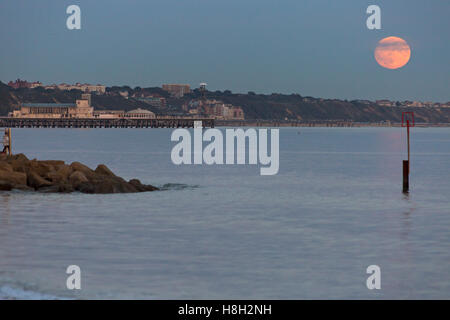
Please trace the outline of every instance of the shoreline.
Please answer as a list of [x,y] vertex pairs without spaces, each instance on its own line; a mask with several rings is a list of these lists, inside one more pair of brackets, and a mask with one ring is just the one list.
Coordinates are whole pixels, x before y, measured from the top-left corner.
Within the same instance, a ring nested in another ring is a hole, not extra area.
[[[377,123],[369,122],[371,123],[358,122],[336,121],[332,120],[328,121],[294,122],[284,121],[258,120],[254,121],[236,121],[220,120],[216,120],[215,125],[217,127],[345,127],[349,128],[356,127],[354,128],[365,127],[397,127],[395,128],[402,127],[402,123],[385,123],[383,122]],[[439,128],[450,128],[450,123],[416,123],[414,127],[430,128],[428,127]]]

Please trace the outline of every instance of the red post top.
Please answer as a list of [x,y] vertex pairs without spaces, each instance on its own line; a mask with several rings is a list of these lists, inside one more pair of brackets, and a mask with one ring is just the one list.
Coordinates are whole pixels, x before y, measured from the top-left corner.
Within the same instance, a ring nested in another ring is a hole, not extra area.
[[414,113],[415,112],[402,112],[402,127],[413,127],[415,126]]

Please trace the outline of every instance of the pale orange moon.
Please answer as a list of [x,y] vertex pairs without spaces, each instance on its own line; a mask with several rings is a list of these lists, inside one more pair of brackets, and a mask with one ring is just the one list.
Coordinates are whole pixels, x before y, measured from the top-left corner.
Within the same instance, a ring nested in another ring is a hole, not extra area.
[[411,54],[411,50],[409,46],[405,40],[401,38],[392,36],[380,40],[375,50],[374,56],[379,65],[385,68],[392,69],[397,69],[402,67],[407,64],[410,59]]

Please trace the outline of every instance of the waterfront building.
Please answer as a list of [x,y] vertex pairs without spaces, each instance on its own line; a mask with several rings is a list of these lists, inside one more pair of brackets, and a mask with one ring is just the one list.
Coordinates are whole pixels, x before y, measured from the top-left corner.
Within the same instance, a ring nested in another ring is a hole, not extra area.
[[90,94],[83,94],[81,98],[74,103],[21,103],[19,109],[12,112],[11,116],[15,118],[93,118],[93,107],[91,107],[91,98]]
[[115,119],[122,118],[125,113],[125,111],[123,110],[96,110],[93,112],[93,116],[94,118],[105,119]]
[[132,110],[128,112],[126,112],[123,116],[124,118],[135,119],[152,119],[156,118],[155,114],[149,110],[138,108],[139,109]]

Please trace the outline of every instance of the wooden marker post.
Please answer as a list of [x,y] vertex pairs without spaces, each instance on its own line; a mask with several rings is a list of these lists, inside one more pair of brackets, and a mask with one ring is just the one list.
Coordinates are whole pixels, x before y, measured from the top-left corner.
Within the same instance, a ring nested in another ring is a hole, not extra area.
[[408,160],[404,160],[403,163],[403,193],[408,193],[409,191],[409,184],[410,162],[410,126],[414,126],[414,113],[412,112],[402,112],[402,127],[406,126],[407,130],[407,144]]
[[407,160],[403,160],[403,193],[408,193],[409,191],[409,161]]
[[9,155],[12,155],[12,139],[11,128],[8,129],[9,146]]
[[408,174],[409,172],[410,166],[409,168],[410,160],[410,123],[408,119],[407,122],[407,143],[408,159]]

